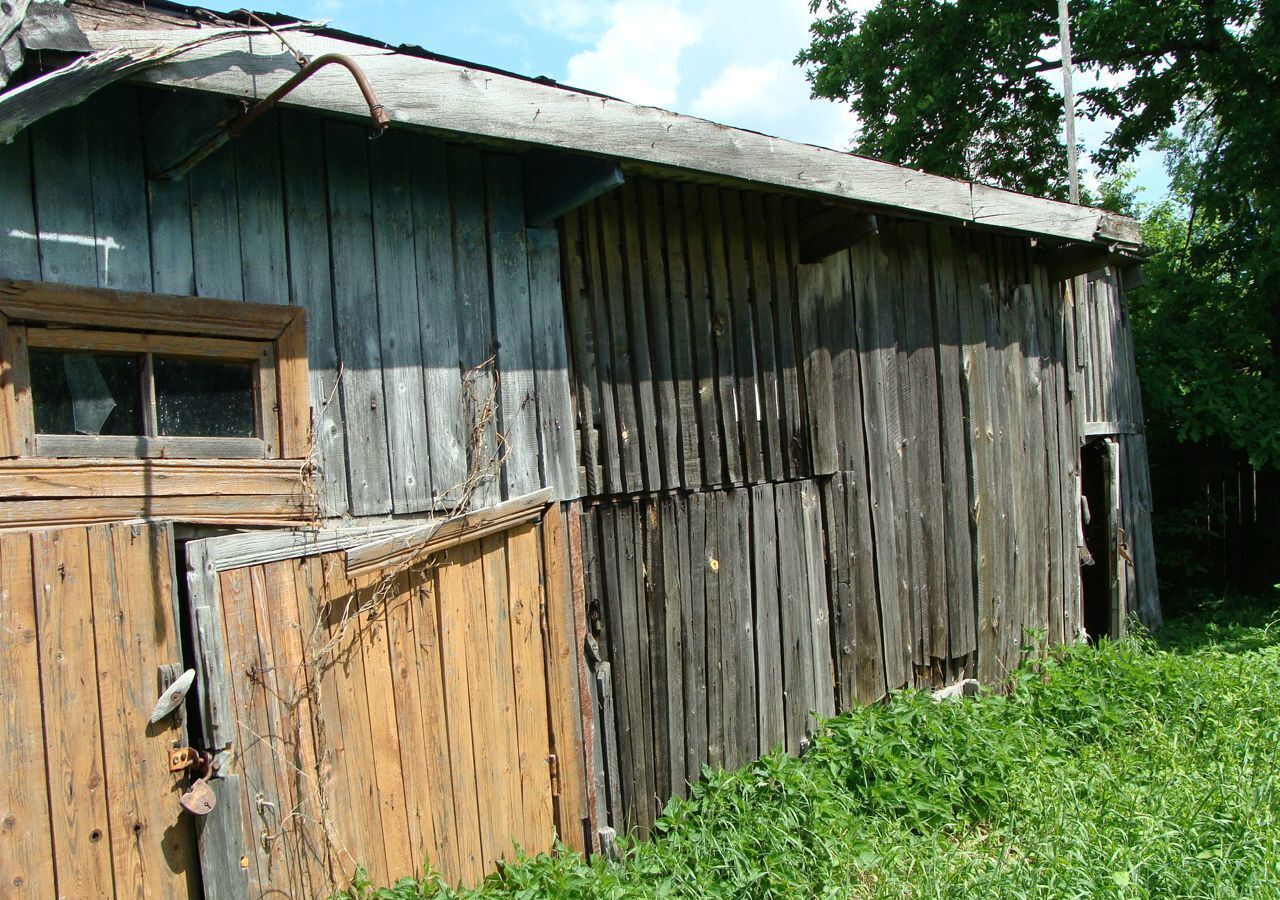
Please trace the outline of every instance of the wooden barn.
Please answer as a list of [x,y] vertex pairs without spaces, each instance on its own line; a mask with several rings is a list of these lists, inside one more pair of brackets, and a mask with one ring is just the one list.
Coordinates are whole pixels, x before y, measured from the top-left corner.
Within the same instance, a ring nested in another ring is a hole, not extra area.
[[[5,896],[320,896],[362,866],[384,883],[430,862],[452,882],[475,883],[500,860],[563,843],[593,853],[605,829],[640,831],[707,766],[735,766],[779,746],[798,752],[820,717],[905,687],[936,688],[970,676],[996,686],[1027,651],[1159,622],[1143,424],[1124,296],[1142,259],[1136,223],[1102,212],[913,171],[268,15],[218,13],[150,0],[12,1],[0,17],[0,700],[6,756],[0,771],[0,864]],[[190,669],[195,681],[172,714],[152,709]]]

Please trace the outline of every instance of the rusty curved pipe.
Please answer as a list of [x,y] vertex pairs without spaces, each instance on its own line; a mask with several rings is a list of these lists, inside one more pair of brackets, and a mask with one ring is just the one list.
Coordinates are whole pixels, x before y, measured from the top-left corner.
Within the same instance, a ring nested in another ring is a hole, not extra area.
[[256,103],[240,116],[223,126],[216,136],[187,155],[182,161],[165,171],[159,173],[153,177],[180,179],[200,162],[246,130],[255,121],[272,108],[284,97],[322,68],[332,64],[341,65],[351,72],[369,108],[371,120],[378,136],[382,134],[389,125],[390,121],[365,74],[354,60],[343,54],[332,53],[319,56],[310,62],[266,97]]
[[332,64],[341,65],[351,72],[368,106],[374,127],[380,135],[389,126],[390,121],[367,78],[356,62],[345,54],[329,53],[315,58],[266,97],[257,103],[241,116],[224,127],[224,131],[228,138],[235,138],[262,115],[271,109],[284,97],[322,68]]

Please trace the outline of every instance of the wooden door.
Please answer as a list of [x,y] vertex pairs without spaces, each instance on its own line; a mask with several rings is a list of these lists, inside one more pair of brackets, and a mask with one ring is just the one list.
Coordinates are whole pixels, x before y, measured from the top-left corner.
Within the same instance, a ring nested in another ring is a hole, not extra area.
[[228,566],[228,538],[187,545],[195,612],[210,608],[222,631],[206,643],[225,646],[231,772],[238,778],[243,851],[201,852],[207,884],[228,884],[253,896],[323,896],[361,867],[380,885],[420,871],[424,858],[451,883],[475,884],[500,860],[514,859],[516,845],[531,854],[550,849],[558,834],[570,846],[581,846],[585,796],[580,732],[575,727],[577,685],[566,574],[563,520],[556,506],[541,520],[466,542],[423,560],[367,575],[348,576],[345,554],[340,549]]
[[175,742],[185,743],[185,729],[176,714],[153,726],[147,722],[160,691],[159,666],[182,662],[174,590],[171,530],[163,525],[107,524],[0,534],[0,710],[5,748],[0,767],[0,864],[4,896],[88,898],[187,897],[194,884],[195,859],[190,818],[178,806],[179,780],[168,771],[168,751]]

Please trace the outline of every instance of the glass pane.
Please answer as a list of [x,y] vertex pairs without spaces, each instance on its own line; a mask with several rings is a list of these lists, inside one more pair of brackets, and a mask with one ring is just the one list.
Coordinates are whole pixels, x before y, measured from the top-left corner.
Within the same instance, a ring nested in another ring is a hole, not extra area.
[[252,364],[157,357],[153,360],[159,434],[163,436],[256,437],[253,371]]
[[141,409],[141,358],[137,356],[31,349],[29,356],[36,432],[41,434],[138,435],[144,433]]

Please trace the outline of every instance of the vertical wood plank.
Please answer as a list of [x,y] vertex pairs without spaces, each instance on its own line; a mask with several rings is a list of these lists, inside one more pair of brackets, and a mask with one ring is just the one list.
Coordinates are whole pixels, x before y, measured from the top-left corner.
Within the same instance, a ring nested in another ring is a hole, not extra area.
[[392,510],[397,513],[419,512],[433,508],[431,463],[420,327],[419,287],[415,256],[412,175],[413,137],[402,134],[390,134],[369,145],[374,263],[377,293],[377,325],[379,333],[383,399],[386,418]]
[[725,252],[728,268],[728,291],[720,308],[732,346],[732,377],[738,425],[741,434],[743,453],[742,475],[751,483],[758,483],[765,478],[765,443],[767,436],[763,433],[762,398],[758,383],[751,309],[750,282],[750,268],[747,252],[746,226],[741,192],[723,190],[720,194],[724,230]]
[[565,307],[560,284],[560,249],[558,232],[553,228],[528,229],[528,262],[531,311],[533,326],[533,361],[538,408],[539,442],[542,465],[542,483],[554,488],[555,499],[568,500],[580,496],[577,474],[577,448],[575,442],[573,403],[566,338]]
[[702,442],[698,391],[695,342],[690,309],[690,268],[686,253],[683,195],[675,184],[663,183],[661,197],[663,220],[658,226],[662,233],[672,340],[672,376],[675,382],[675,401],[679,426],[679,452],[681,463],[681,485],[687,489],[694,489],[702,484]]
[[739,408],[736,396],[736,370],[733,350],[732,305],[730,274],[726,252],[726,240],[721,192],[715,188],[704,186],[701,190],[703,234],[706,272],[709,285],[709,305],[707,310],[714,358],[713,376],[720,417],[721,445],[723,449],[725,476],[730,484],[741,484],[746,467],[743,439],[739,424],[745,413]]
[[310,432],[312,458],[318,469],[318,499],[323,515],[341,515],[348,510],[345,419],[339,387],[340,367],[334,318],[323,136],[320,118],[287,111],[281,114],[281,148],[291,303],[306,310],[306,345],[311,413]]
[[687,552],[682,565],[677,519],[680,502],[678,497],[666,497],[657,502],[661,542],[662,578],[659,599],[663,606],[666,702],[667,720],[666,724],[668,777],[671,795],[684,795],[686,779],[685,762],[686,757],[683,661],[685,654],[683,624],[685,605],[684,595],[688,585]]
[[139,727],[150,714],[157,692],[155,675],[160,665],[180,662],[181,656],[173,610],[170,549],[167,530],[145,526],[105,525],[88,528],[89,569],[95,612],[94,633],[105,769],[107,810],[116,896],[182,896],[194,875],[193,830],[176,804],[180,782],[168,772],[165,760],[170,745],[184,743],[185,731],[175,716],[145,728]]
[[[553,750],[549,719],[567,719],[570,724],[575,706],[570,676],[577,674],[573,668],[549,667],[544,655],[552,650],[544,645],[540,614],[546,594],[548,627],[552,613],[550,571],[544,583],[538,525],[530,524],[507,533],[507,596],[515,699],[514,706],[518,777],[522,813],[516,833],[521,836],[521,850],[530,854],[550,851],[555,837],[551,775],[549,761],[553,751],[558,764],[563,748],[565,765],[562,774],[581,780],[581,766],[574,763],[580,756],[580,744],[573,739],[573,730],[563,731]],[[566,823],[564,839],[581,845],[581,809],[576,822]],[[558,702],[566,711],[558,714],[547,705]],[[562,682],[552,688],[547,677],[551,674]],[[563,566],[559,578],[563,586]],[[576,794],[576,783],[569,788]],[[559,554],[563,561],[563,542]]]
[[[450,145],[447,149],[448,172],[453,218],[454,300],[456,310],[461,369],[463,375],[464,443],[468,453],[467,480],[474,483],[473,504],[478,509],[495,503],[502,494],[496,421],[488,406],[499,399],[493,394],[497,389],[493,358],[495,352],[483,164],[480,152],[476,149]],[[465,438],[474,429],[478,429],[478,442]]]
[[816,473],[809,461],[806,454],[810,433],[805,426],[805,390],[802,373],[797,363],[797,303],[795,229],[795,203],[771,195],[766,200],[770,257],[772,272],[773,306],[776,318],[776,350],[781,382],[782,435],[788,474],[794,478]]
[[973,565],[968,510],[969,493],[965,426],[965,407],[961,385],[963,363],[959,287],[949,227],[932,225],[929,232],[938,361],[938,393],[940,408],[943,500],[949,652],[954,660],[975,651],[974,620]]
[[650,696],[648,711],[652,724],[653,766],[653,791],[659,812],[663,803],[670,795],[670,748],[666,630],[666,605],[663,595],[666,580],[658,503],[651,497],[646,497],[637,507],[640,532],[644,606],[642,625],[647,631]]
[[609,195],[598,201],[598,259],[603,280],[592,278],[606,303],[608,330],[598,329],[597,334],[609,336],[617,450],[620,454],[622,478],[618,488],[633,493],[645,489],[643,438],[641,431],[641,411],[636,392],[638,381],[636,374],[637,368],[626,297],[626,270],[622,251],[623,231],[623,213],[615,195]]
[[911,677],[911,631],[903,624],[908,620],[906,536],[898,515],[898,496],[894,486],[894,469],[900,470],[900,434],[896,387],[895,343],[890,309],[884,308],[890,294],[880,291],[881,271],[889,264],[877,238],[862,241],[851,250],[854,289],[857,342],[862,373],[864,429],[867,452],[868,486],[871,498],[872,522],[885,661],[885,674],[888,690],[896,690],[907,684]]
[[275,665],[274,678],[282,706],[283,717],[278,732],[280,743],[277,751],[284,765],[282,775],[297,814],[289,821],[286,833],[290,852],[296,854],[299,864],[300,888],[315,893],[322,892],[329,883],[329,850],[326,832],[330,810],[324,802],[319,782],[321,777],[314,723],[317,716],[310,659],[316,624],[315,608],[298,598],[298,561],[287,560],[264,566],[266,626],[272,636]]
[[688,341],[694,352],[695,392],[698,404],[698,421],[701,440],[702,484],[708,486],[720,484],[726,477],[726,458],[723,454],[717,384],[717,371],[713,348],[715,329],[712,316],[712,283],[706,236],[703,225],[703,197],[698,188],[692,184],[684,186],[681,194],[690,301],[690,325]]
[[238,205],[234,148],[228,144],[210,155],[187,176],[190,191],[193,256],[196,292],[199,296],[238,300],[243,300],[243,264]]
[[743,208],[746,231],[746,246],[750,268],[750,289],[749,294],[752,329],[755,340],[754,352],[757,365],[756,393],[762,414],[762,449],[767,477],[776,481],[785,477],[788,467],[784,466],[784,455],[789,446],[787,411],[780,390],[780,370],[773,291],[773,274],[770,269],[771,247],[768,238],[766,214],[762,195],[753,192],[743,195]]
[[685,648],[683,680],[686,717],[685,743],[686,753],[685,768],[690,782],[699,779],[703,766],[708,765],[708,691],[707,616],[704,572],[707,566],[705,494],[695,493],[687,497],[687,515],[682,518],[681,545],[689,547],[687,562],[681,561],[687,568],[687,607],[682,623],[683,639]]
[[724,704],[727,676],[724,654],[722,593],[720,583],[724,553],[722,520],[725,516],[724,492],[717,491],[706,494],[705,556],[703,562],[705,602],[706,640],[707,764],[716,769],[722,769],[726,767],[727,749],[725,745]]
[[89,115],[87,107],[82,106],[56,112],[30,128],[33,178],[35,189],[35,221],[39,236],[38,244],[41,280],[85,286],[97,286],[100,258],[110,251],[97,245],[94,227],[92,204],[84,202],[92,193],[87,121]]
[[831,350],[827,342],[823,317],[827,287],[827,266],[821,263],[797,266],[797,283],[800,357],[804,375],[808,415],[808,434],[814,473],[829,474],[837,471],[837,421],[834,404]]
[[324,816],[321,823],[330,838],[324,847],[327,879],[334,886],[346,883],[357,862],[346,847],[352,833],[350,814],[339,815],[339,811],[359,810],[352,798],[351,783],[346,770],[348,760],[338,697],[338,673],[330,637],[329,621],[332,617],[331,603],[327,595],[322,557],[311,556],[299,559],[294,572],[294,585],[303,627],[301,633],[306,644],[314,692],[314,735],[316,747],[317,773],[316,789]]
[[289,263],[285,223],[285,200],[282,177],[280,127],[279,114],[273,111],[234,141],[236,180],[241,248],[243,295],[248,302],[289,304]]
[[0,857],[4,862],[0,877],[18,896],[50,896],[55,894],[54,866],[42,706],[36,599],[33,587],[31,535],[25,532],[0,535],[0,725],[3,729],[6,764],[0,768],[0,802],[3,806],[4,827],[0,829]]
[[[508,560],[505,535],[500,534],[481,539],[480,548],[485,590],[483,613],[486,633],[488,676],[490,680],[489,696],[482,710],[488,713],[488,734],[481,746],[490,762],[493,777],[481,792],[482,818],[486,798],[490,798],[497,815],[491,827],[493,858],[514,859],[517,842],[521,845],[527,840],[522,813],[521,771],[518,755],[518,739],[508,583]],[[473,688],[473,704],[477,696]]]
[[[784,706],[787,751],[797,754],[809,735],[809,713],[813,708],[813,655],[811,645],[813,630],[809,615],[806,561],[803,553],[793,549],[779,556],[779,568]],[[775,485],[778,537],[779,547],[804,549],[804,521],[798,484],[791,482]]]
[[[637,251],[644,275],[642,318],[647,318],[650,330],[649,346],[652,359],[652,378],[657,414],[655,421],[661,485],[669,489],[680,486],[682,471],[680,439],[681,411],[677,403],[675,356],[672,343],[672,323],[676,316],[668,289],[668,262],[664,253],[662,228],[664,220],[658,185],[653,180],[643,179],[635,187],[639,199],[631,200],[638,218],[629,223],[637,234],[628,234],[629,251]],[[685,332],[677,332],[683,342]],[[650,485],[655,488],[658,483],[651,480]]]
[[535,384],[528,250],[524,216],[522,171],[518,156],[486,156],[485,166],[494,326],[499,376],[499,427],[506,456],[503,468],[504,497],[511,498],[534,491],[540,483],[538,417],[539,398]]
[[459,341],[458,304],[455,298],[455,263],[448,163],[443,143],[419,137],[414,147],[417,163],[411,166],[414,220],[414,248],[418,277],[419,338],[428,421],[427,441],[431,463],[431,491],[437,508],[450,508],[459,501],[467,475],[467,442],[470,430],[467,425],[461,373],[462,358]]
[[807,618],[811,631],[810,650],[812,654],[813,700],[812,709],[821,717],[829,717],[835,714],[833,659],[831,645],[829,605],[822,528],[822,513],[820,496],[813,482],[804,481],[799,483],[802,510],[807,592]]
[[643,512],[639,501],[632,500],[620,525],[627,528],[624,546],[631,549],[625,556],[624,578],[629,587],[625,592],[632,606],[636,652],[628,655],[629,673],[635,678],[629,697],[634,705],[635,716],[632,727],[634,752],[636,748],[635,736],[640,735],[639,752],[632,764],[638,764],[639,800],[638,834],[647,839],[650,827],[656,816],[656,777],[654,725],[651,713],[654,701],[653,667],[648,610],[649,599],[644,568]]
[[451,561],[437,570],[438,612],[441,637],[442,676],[448,726],[449,758],[452,772],[457,834],[456,847],[461,880],[468,885],[478,883],[485,870],[478,796],[478,768],[474,750],[476,734],[472,728],[468,656],[471,643],[469,620],[464,610],[482,595],[483,584],[476,585],[478,573],[471,564],[478,558],[475,546],[464,545],[451,554]]
[[575,416],[574,422],[578,433],[579,461],[583,468],[583,477],[576,483],[586,495],[602,493],[608,487],[603,477],[612,470],[601,458],[600,433],[605,420],[604,403],[607,397],[607,384],[600,382],[597,372],[597,355],[601,350],[593,313],[599,298],[589,288],[587,277],[587,257],[594,245],[584,225],[585,212],[575,209],[562,217],[561,265],[564,276],[563,307],[568,323],[569,352],[573,361]]
[[385,514],[392,510],[390,466],[379,331],[367,142],[362,126],[329,121],[324,126],[326,154],[335,327],[342,377],[340,386],[345,424],[349,438],[346,443],[349,504],[355,515]]
[[755,628],[757,668],[757,717],[759,750],[765,754],[786,745],[783,690],[782,641],[779,602],[779,553],[773,484],[762,484],[751,488],[752,566],[752,589],[755,600]]
[[[596,508],[597,542],[596,558],[600,568],[600,601],[607,620],[607,655],[610,668],[609,695],[614,703],[613,732],[619,766],[610,766],[611,778],[621,795],[621,807],[611,800],[610,807],[614,817],[614,827],[631,827],[637,820],[638,769],[633,761],[639,750],[640,734],[636,734],[633,741],[631,690],[639,688],[627,674],[628,660],[635,652],[634,646],[628,646],[628,636],[636,633],[626,625],[633,616],[629,611],[631,606],[623,590],[630,590],[630,584],[623,582],[620,573],[624,552],[621,543],[631,532],[620,529],[618,510],[610,505]],[[606,711],[606,724],[610,720]]]
[[[371,841],[382,845],[385,855],[388,878],[392,881],[417,872],[423,860],[411,841],[409,804],[414,796],[408,789],[414,776],[406,778],[401,733],[398,728],[394,682],[391,663],[387,607],[408,591],[407,575],[389,575],[373,575],[361,583],[361,606],[373,603],[372,614],[361,613],[362,625],[358,627],[359,652],[362,656],[370,754],[363,762],[372,769],[380,808],[381,832],[368,835]],[[408,765],[418,767],[421,763],[410,754]],[[365,723],[363,715],[357,728]]]
[[280,795],[272,728],[274,724],[268,710],[268,693],[266,684],[254,678],[252,673],[271,672],[268,644],[269,634],[260,633],[256,622],[253,581],[256,573],[251,567],[218,573],[227,646],[235,731],[231,767],[242,774],[247,791],[245,798],[246,817],[252,837],[249,870],[250,885],[259,892],[277,889],[288,891],[296,888],[291,861],[280,846],[274,846],[262,836],[274,834],[284,805]]
[[640,203],[635,182],[627,182],[617,193],[619,216],[619,233],[622,243],[622,270],[626,301],[626,329],[630,337],[632,356],[633,388],[636,398],[639,433],[637,439],[640,445],[645,487],[655,489],[669,483],[664,472],[665,461],[662,454],[663,435],[666,424],[659,416],[658,387],[655,383],[655,351],[650,336],[650,324],[657,325],[657,314],[646,295],[646,261],[641,253],[643,226],[639,210]]
[[[336,719],[340,724],[341,748],[340,778],[345,779],[349,800],[344,846],[351,861],[341,860],[348,868],[341,873],[344,881],[350,877],[355,865],[364,865],[374,880],[387,883],[391,878],[383,836],[383,811],[379,796],[380,786],[371,762],[375,757],[372,735],[364,657],[360,644],[364,640],[361,608],[371,600],[369,588],[361,589],[347,578],[340,555],[332,554],[321,558],[319,567],[326,603],[324,620],[328,633],[326,665],[333,676],[324,689],[334,694]],[[404,827],[402,819],[391,827]]]
[[430,568],[409,573],[409,590],[403,603],[397,603],[390,612],[391,655],[396,685],[397,715],[403,741],[410,747],[421,747],[421,766],[405,765],[406,781],[413,780],[414,800],[409,803],[410,815],[416,815],[423,851],[414,858],[417,863],[425,852],[429,863],[451,880],[462,877],[457,856],[458,830],[456,815],[457,802],[451,768],[444,686],[442,682],[443,665],[436,576]]
[[[898,227],[903,298],[901,309],[904,327],[901,337],[906,347],[905,396],[910,402],[904,409],[910,456],[908,461],[913,519],[919,523],[919,565],[912,564],[913,590],[920,599],[915,605],[922,613],[921,629],[926,632],[924,647],[930,660],[945,661],[949,655],[949,586],[946,547],[950,537],[944,529],[944,482],[942,438],[940,431],[937,340],[935,332],[928,225],[915,224]],[[937,679],[941,680],[940,662],[930,663]]]
[[6,210],[7,227],[0,230],[0,271],[8,278],[32,280],[40,279],[40,263],[35,212],[34,187],[32,179],[31,130],[20,132],[10,144],[0,144],[0,207]]
[[42,703],[45,717],[45,745],[57,891],[64,896],[112,896],[114,891],[100,710],[97,689],[97,672],[87,532],[70,528],[32,533],[32,545]]
[[585,849],[584,821],[589,822],[592,814],[588,782],[595,766],[588,765],[581,679],[586,675],[582,660],[584,634],[579,635],[586,597],[585,588],[575,585],[572,565],[566,566],[566,554],[574,544],[573,532],[580,515],[575,505],[566,516],[561,504],[552,504],[544,517],[541,527],[545,629],[542,635],[545,653],[546,701],[549,705],[550,738],[559,771],[559,795],[555,807],[558,836],[566,845],[579,850]]
[[93,115],[86,117],[92,151],[90,163],[94,234],[103,250],[98,275],[98,287],[149,292],[152,288],[152,263],[148,224],[141,132],[136,89],[115,84],[93,96]]

